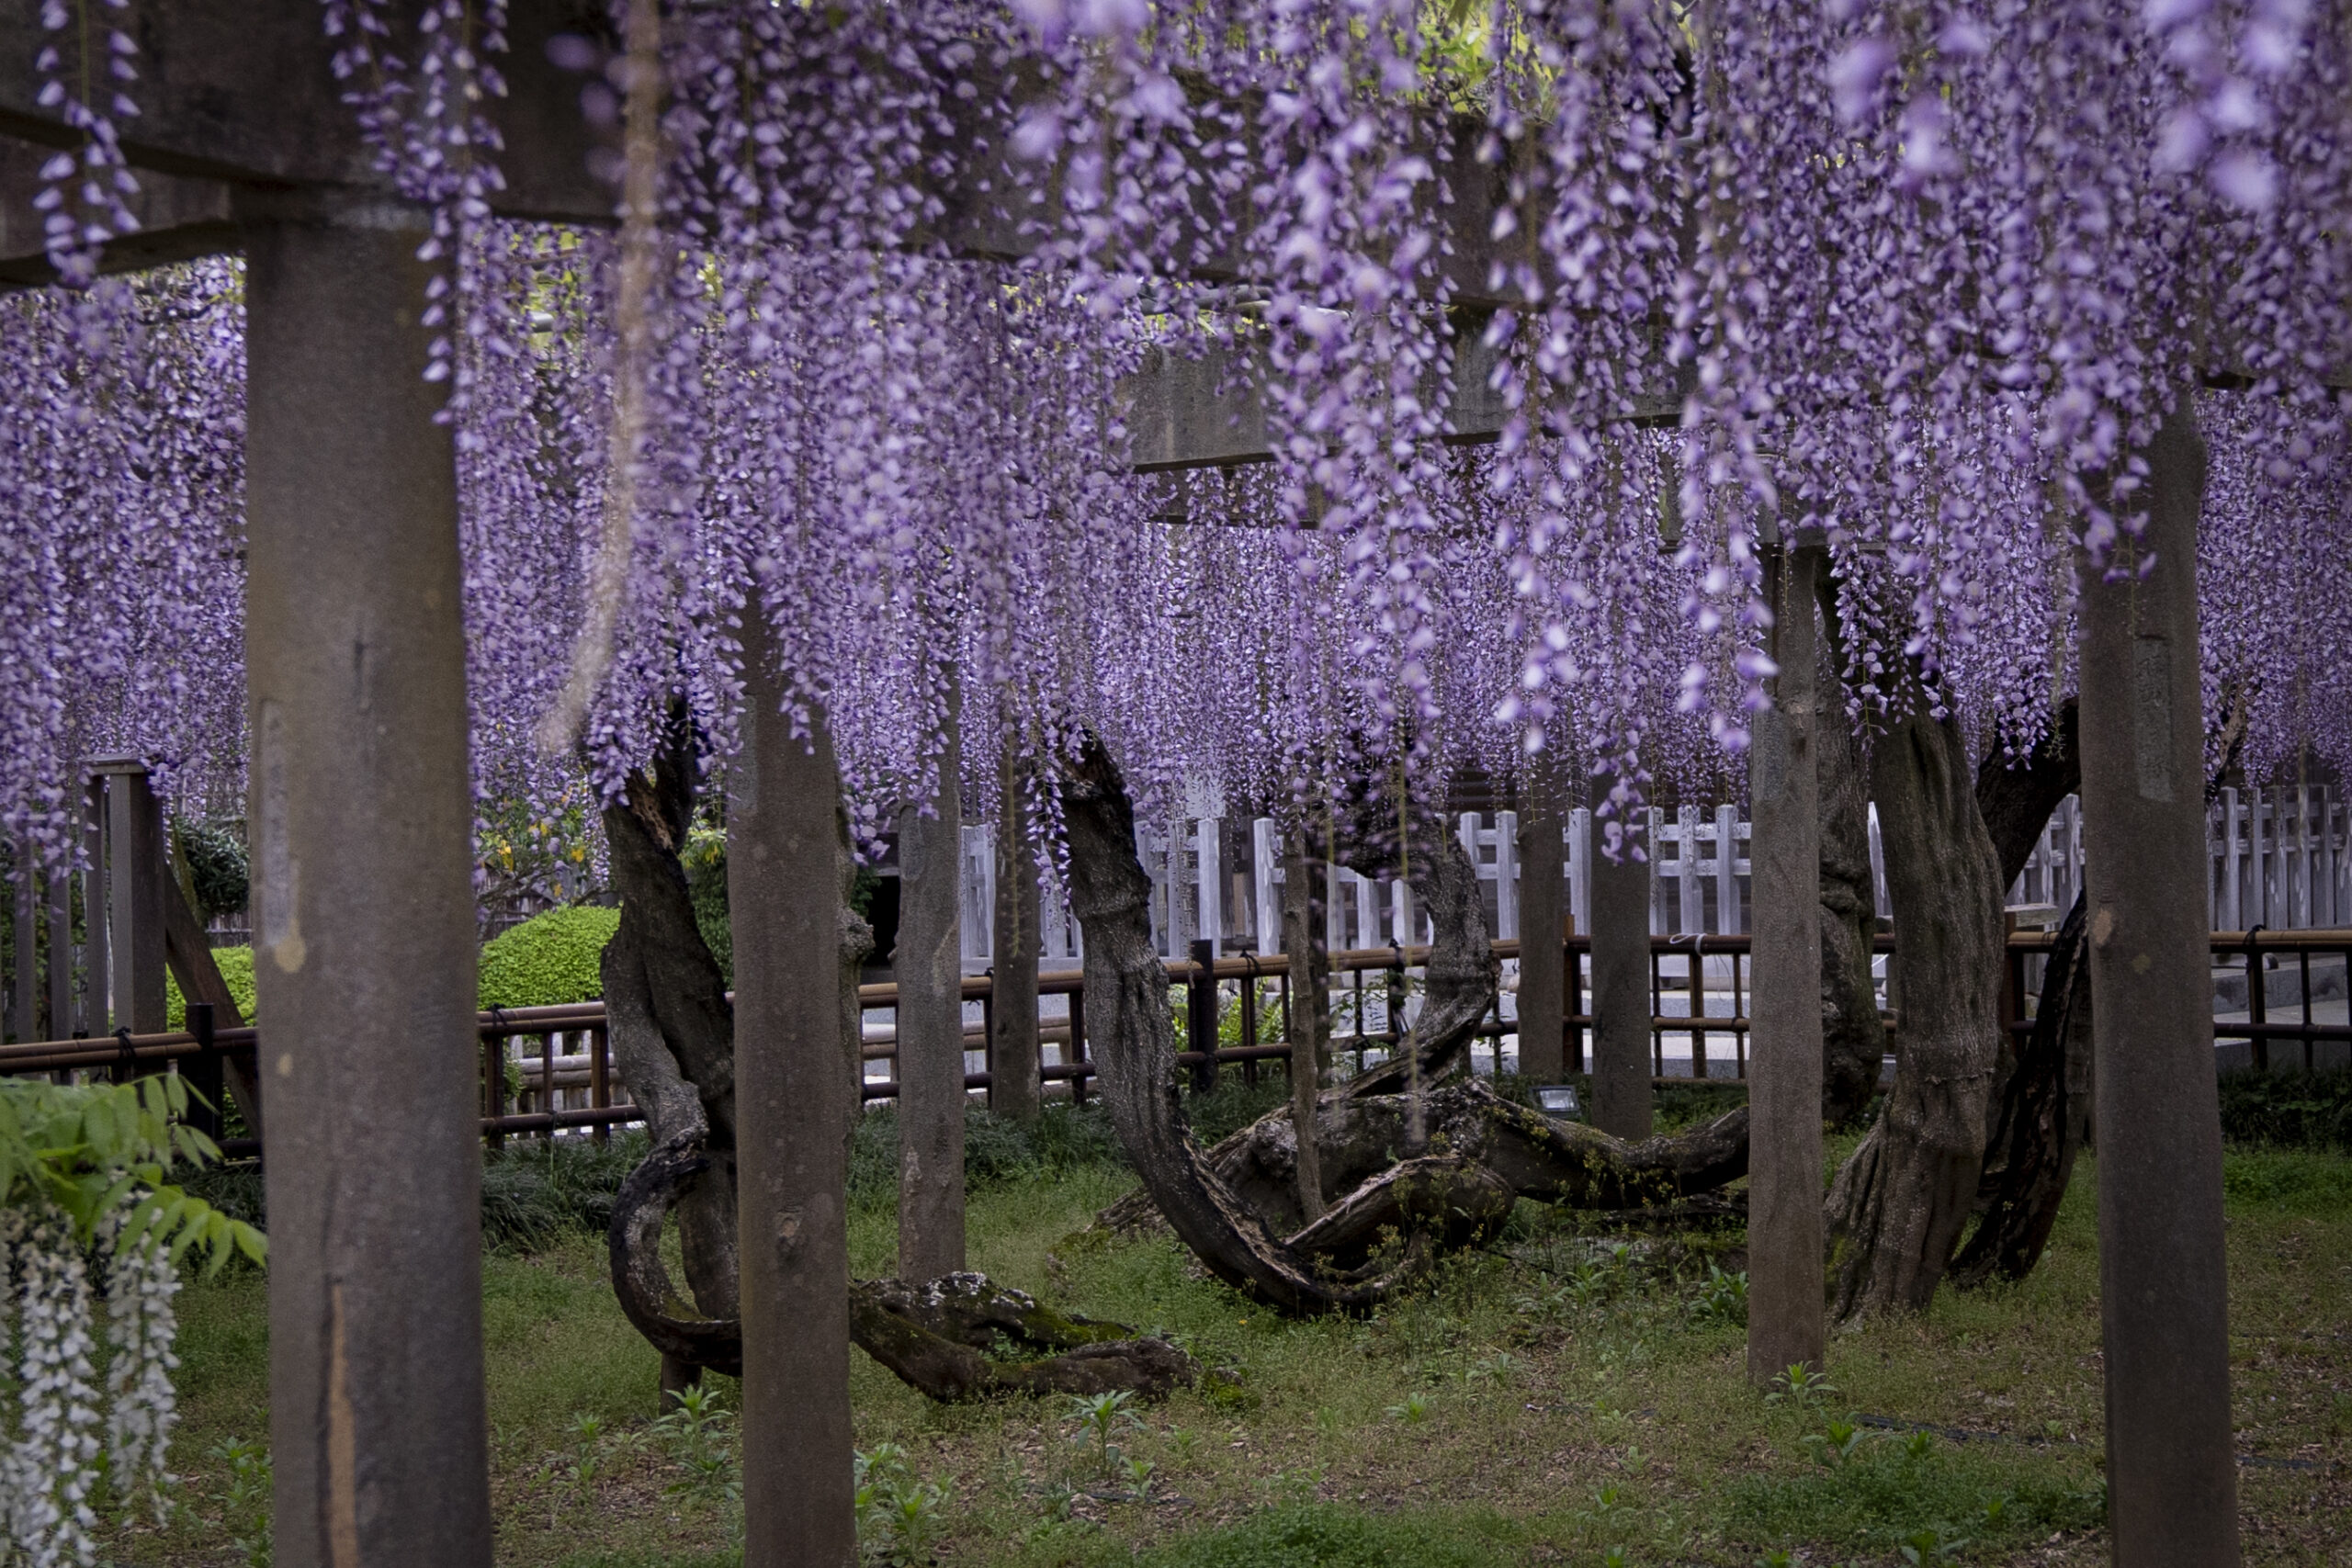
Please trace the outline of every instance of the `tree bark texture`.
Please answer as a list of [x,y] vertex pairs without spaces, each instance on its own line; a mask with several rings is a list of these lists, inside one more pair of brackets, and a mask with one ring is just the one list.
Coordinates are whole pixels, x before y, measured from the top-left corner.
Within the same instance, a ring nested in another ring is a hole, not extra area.
[[1324,1213],[1325,1199],[1314,1131],[1329,1034],[1329,955],[1326,935],[1322,870],[1302,824],[1287,825],[1282,838],[1283,883],[1281,941],[1290,976],[1289,999],[1291,1113],[1303,1156],[1296,1161],[1296,1191],[1304,1216],[1310,1221]]
[[899,844],[901,876],[900,922],[892,965],[899,986],[896,1013],[899,1172],[898,1241],[900,1277],[920,1281],[963,1269],[966,1261],[964,1153],[966,1106],[963,1003],[961,997],[961,820],[956,682],[950,678],[936,796],[927,808],[911,803],[900,814]]
[[[1046,1391],[1086,1395],[1124,1389],[1154,1399],[1195,1377],[1191,1359],[1164,1339],[1139,1337],[1125,1326],[1052,1312],[1021,1292],[994,1286],[982,1275],[958,1271],[914,1285],[893,1280],[852,1282],[846,1297],[852,1341],[917,1390],[943,1403]],[[703,1156],[695,1139],[687,1136],[661,1145],[628,1177],[616,1199],[609,1234],[616,1293],[627,1317],[663,1355],[664,1366],[706,1367],[741,1376],[743,1353],[742,1323],[694,1314],[677,1296],[660,1255],[659,1238],[669,1202],[702,1174]],[[1005,1351],[1035,1359],[1008,1362]]]
[[1615,1137],[1636,1142],[1650,1135],[1653,1123],[1653,1077],[1650,914],[1651,863],[1645,856],[1652,847],[1634,839],[1629,823],[1612,859],[1600,814],[1617,780],[1596,775],[1591,787],[1592,812],[1588,857],[1591,924],[1592,1124]]
[[[1420,1076],[1394,1062],[1322,1095],[1315,1122],[1322,1191],[1342,1194],[1316,1217],[1300,1200],[1297,1126],[1290,1108],[1268,1115],[1205,1156],[1193,1143],[1176,1096],[1172,1035],[1159,957],[1150,948],[1145,902],[1149,886],[1134,855],[1131,811],[1115,765],[1093,738],[1065,775],[1063,812],[1070,840],[1073,908],[1085,926],[1090,1027],[1102,1065],[1104,1099],[1144,1188],[1101,1216],[1106,1228],[1134,1228],[1159,1215],[1214,1273],[1284,1311],[1301,1314],[1371,1307],[1412,1278],[1431,1253],[1491,1235],[1518,1197],[1633,1208],[1723,1185],[1746,1168],[1747,1112],[1739,1110],[1691,1134],[1633,1144],[1507,1102],[1459,1071],[1469,1032],[1492,1001],[1495,971],[1469,864],[1450,835],[1432,829],[1411,861],[1437,930],[1426,1003],[1401,1055],[1421,1061]],[[1397,1157],[1415,1146],[1417,1131],[1435,1154]],[[1385,1238],[1403,1236],[1401,1255]]]
[[686,1278],[695,1303],[707,1316],[732,1317],[739,1312],[734,1022],[722,976],[695,921],[680,853],[691,823],[695,798],[695,746],[683,709],[673,709],[665,745],[650,768],[631,774],[625,794],[603,811],[614,885],[621,898],[619,924],[599,959],[610,1043],[622,1078],[647,1116],[649,1135],[656,1146],[695,1136],[704,1153],[704,1169],[673,1203]]
[[1031,833],[1027,795],[1031,777],[1008,732],[1002,743],[999,779],[1000,807],[995,849],[990,1073],[988,1103],[993,1112],[1019,1122],[1035,1122],[1041,1111],[1038,975],[1041,949],[1041,901],[1038,868]]
[[1815,731],[1820,832],[1819,902],[1824,1074],[1823,1119],[1832,1126],[1845,1126],[1861,1114],[1878,1091],[1887,1042],[1873,978],[1875,895],[1868,842],[1869,765],[1861,739],[1847,713],[1839,671],[1842,655],[1833,585],[1826,573],[1817,596],[1826,633],[1816,671],[1822,719]]
[[[2002,1063],[1988,1123],[1985,1162],[1977,1194],[1979,1221],[1949,1271],[1954,1283],[1968,1289],[1996,1276],[2016,1280],[2030,1273],[2042,1253],[2088,1129],[2091,1086],[2091,1010],[2086,963],[2087,906],[2079,894],[2061,927],[2046,965],[2034,1028],[2019,1046],[2004,1028]],[[2004,889],[2016,883],[2056,807],[2080,788],[2078,703],[2068,697],[2049,730],[2021,760],[1991,753],[1978,766],[1975,792],[1994,848]]]
[[[2190,391],[2185,388],[2146,450],[2144,537],[2122,547],[2121,581],[2109,581],[2085,561],[2078,616],[2082,757],[2093,1026],[2109,1522],[2118,1568],[2234,1568],[2239,1551],[2229,1355],[2221,1141],[2212,1045],[2195,540],[2207,463]],[[2137,552],[2154,552],[2154,571],[2139,576]]]
[[1924,691],[1909,713],[1877,738],[1871,769],[1890,899],[1899,937],[1893,961],[1902,999],[1901,1048],[1896,1075],[1879,1121],[1838,1175],[1828,1203],[1838,1269],[1837,1311],[1841,1319],[1876,1311],[1926,1309],[1972,1213],[1985,1152],[1986,1116],[1999,1050],[2005,950],[1998,864],[1976,805],[1966,747],[1956,719],[1937,720],[1926,711]]
[[2030,1272],[2044,1249],[2087,1133],[2091,1094],[2091,1013],[2085,956],[2088,924],[2087,902],[2079,894],[2059,931],[2048,961],[2036,1019],[1993,1112],[1977,1199],[1979,1222],[1950,1268],[1954,1284],[1970,1289],[1996,1276],[2018,1280]]
[[1200,1155],[1178,1098],[1175,1055],[1163,963],[1152,945],[1148,908],[1150,886],[1136,859],[1133,807],[1118,770],[1097,737],[1088,735],[1080,756],[1065,765],[1061,800],[1070,857],[1070,902],[1085,935],[1084,981],[1089,1031],[1106,1102],[1124,1147],[1170,1227],[1217,1277],[1283,1310],[1302,1314],[1371,1306],[1393,1288],[1393,1278],[1334,1279],[1289,1247],[1236,1197]]
[[[1430,1093],[1426,1106],[1431,1144],[1450,1156],[1479,1166],[1517,1196],[1578,1208],[1618,1210],[1643,1208],[1710,1192],[1747,1173],[1749,1118],[1744,1107],[1685,1133],[1626,1144],[1584,1123],[1556,1120],[1499,1098],[1482,1080],[1458,1077]],[[1204,1157],[1239,1200],[1298,1247],[1328,1244],[1335,1230],[1317,1230],[1296,1201],[1296,1127],[1287,1110],[1267,1115],[1217,1144]],[[1367,1184],[1399,1166],[1408,1110],[1404,1095],[1351,1096],[1343,1087],[1320,1097],[1317,1148],[1327,1190],[1342,1195],[1326,1213],[1337,1213]],[[1105,1208],[1096,1223],[1118,1235],[1148,1230],[1158,1224],[1148,1189]]]
[[1996,858],[2004,893],[2020,875],[2052,817],[2067,795],[2078,793],[2082,784],[2077,698],[2068,697],[2057,706],[2051,728],[2022,758],[2012,759],[1995,746],[1977,767],[1974,793]]
[[1564,854],[1566,827],[1558,750],[1549,747],[1526,760],[1520,803],[1521,946],[1517,1006],[1521,1074],[1539,1084],[1559,1083],[1568,1070],[1566,1047],[1566,902]]
[[488,1568],[493,1555],[482,1344],[476,964],[462,589],[454,454],[416,311],[431,269],[415,258],[426,217],[384,194],[301,195],[245,190],[236,195],[247,260],[246,515],[249,572],[245,620],[260,1070],[267,1085],[268,1351],[276,1562],[286,1568],[351,1564]]
[[1820,823],[1815,742],[1817,661],[1814,604],[1826,550],[1816,543],[1778,552],[1771,564],[1776,615],[1774,656],[1780,666],[1773,707],[1756,716],[1750,769],[1754,923],[1749,1071],[1751,1110],[1748,1377],[1761,1386],[1797,1364],[1818,1368],[1825,1351],[1822,1204],[1823,1014],[1821,1006]]
[[808,709],[808,735],[795,738],[761,616],[746,615],[744,729],[729,818],[729,895],[737,970],[736,1036],[741,1273],[745,1568],[847,1568],[858,1560],[853,1491],[845,1184],[860,1057],[844,1019],[854,1017],[859,926],[846,906],[852,870],[836,765],[821,709]]

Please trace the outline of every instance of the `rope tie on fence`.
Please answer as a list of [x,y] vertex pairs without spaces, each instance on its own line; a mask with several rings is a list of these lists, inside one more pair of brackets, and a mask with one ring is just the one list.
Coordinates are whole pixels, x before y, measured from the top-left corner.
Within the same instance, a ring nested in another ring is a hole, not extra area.
[[125,1069],[135,1066],[137,1059],[130,1028],[126,1025],[118,1027],[112,1033],[119,1046],[119,1065]]

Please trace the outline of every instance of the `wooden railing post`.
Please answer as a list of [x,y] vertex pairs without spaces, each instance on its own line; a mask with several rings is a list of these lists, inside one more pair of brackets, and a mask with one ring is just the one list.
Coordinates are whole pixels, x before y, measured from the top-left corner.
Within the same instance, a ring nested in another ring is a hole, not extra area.
[[1192,1085],[1194,1093],[1208,1093],[1217,1086],[1220,1066],[1216,1055],[1218,1024],[1216,986],[1212,971],[1215,943],[1207,939],[1195,939],[1190,943],[1191,970],[1187,977],[1187,1016],[1188,1036],[1193,1051],[1202,1054],[1193,1066]]

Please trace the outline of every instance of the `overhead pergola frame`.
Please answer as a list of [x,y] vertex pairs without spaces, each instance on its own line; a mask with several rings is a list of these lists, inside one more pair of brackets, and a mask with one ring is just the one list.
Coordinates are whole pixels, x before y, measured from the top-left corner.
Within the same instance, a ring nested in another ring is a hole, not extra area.
[[[423,213],[390,196],[329,66],[333,47],[310,0],[172,0],[127,14],[141,49],[138,118],[121,127],[141,230],[105,248],[110,271],[239,249],[248,265],[248,650],[259,1010],[270,1145],[272,1439],[282,1563],[429,1562],[487,1568],[492,1556],[473,1113],[474,947],[454,451],[424,371]],[[2110,1488],[2119,1562],[2235,1561],[2219,1146],[2207,1034],[2188,987],[2205,973],[2195,599],[2189,573],[2163,572],[2148,585],[2093,585],[2081,614],[2085,819],[2090,838]],[[845,873],[829,756],[791,741],[773,705],[752,704],[735,801],[734,905],[771,940],[739,942],[743,1183],[747,1563],[846,1562],[854,1555],[845,1378],[822,1334],[847,1297],[840,1175],[814,1155],[839,1139],[851,1070],[835,924],[815,904]],[[1819,853],[1811,733],[1818,700],[1799,680],[1758,749],[1759,922],[1791,934],[1778,963],[1757,953],[1757,1146],[1772,1152],[1753,1219],[1752,1375],[1820,1355],[1817,962],[1804,946]],[[503,216],[584,226],[612,223],[615,197],[589,170],[611,139],[579,112],[580,79],[549,61],[557,34],[610,35],[603,0],[513,0],[501,102]],[[1161,358],[1136,381],[1127,412],[1138,469],[1225,467],[1270,459],[1267,411],[1216,355]],[[50,279],[29,203],[42,159],[81,137],[38,103],[41,0],[0,0],[0,283]],[[1443,156],[1453,302],[1488,308],[1491,219],[1505,176],[1470,155],[1483,129],[1465,118]],[[2187,390],[2152,453],[2153,545],[2190,559],[2204,471]],[[918,240],[955,255],[1013,258],[1030,243],[975,181]],[[1489,439],[1503,424],[1482,334],[1461,333],[1446,405],[1452,440]],[[1774,566],[1782,605],[1801,614],[1818,559],[1802,541]],[[784,1437],[812,1408],[824,1441]]]

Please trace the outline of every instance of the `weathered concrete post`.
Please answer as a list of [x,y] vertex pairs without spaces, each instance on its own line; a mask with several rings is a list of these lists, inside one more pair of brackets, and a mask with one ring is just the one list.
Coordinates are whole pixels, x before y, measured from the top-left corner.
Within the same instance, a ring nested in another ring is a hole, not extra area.
[[1525,760],[1520,814],[1520,915],[1521,946],[1518,1000],[1521,1074],[1538,1083],[1557,1083],[1565,1075],[1566,911],[1562,743],[1556,740]]
[[2240,1562],[2228,1354],[2221,1139],[2211,1045],[2195,534],[2205,479],[2205,452],[2186,390],[2148,449],[2146,537],[2158,564],[2146,579],[2108,583],[2085,568],[2079,615],[2084,845],[2088,899],[2110,1527],[2119,1567],[2222,1568]]
[[481,1314],[476,969],[465,662],[453,442],[433,417],[443,394],[425,380],[424,216],[384,197],[316,195],[243,197],[248,316],[247,631],[260,1068],[270,1101],[266,1152],[276,1561],[286,1568],[357,1564],[481,1565],[492,1561]]
[[1756,715],[1751,754],[1753,940],[1750,1057],[1750,1282],[1747,1369],[1751,1382],[1763,1386],[1795,1363],[1819,1368],[1826,1346],[1823,1204],[1823,1037],[1820,988],[1818,774],[1815,744],[1816,671],[1815,588],[1825,551],[1815,539],[1769,557],[1775,624],[1772,654],[1779,666],[1773,709]]
[[992,1111],[1020,1122],[1035,1122],[1041,1111],[1038,975],[1041,934],[1041,900],[1038,872],[1024,792],[1028,778],[1009,729],[1002,743],[999,777],[1000,807],[995,842],[995,886],[992,937],[991,1079],[987,1100]]
[[1588,856],[1590,884],[1593,1125],[1626,1140],[1646,1139],[1653,1131],[1652,1045],[1650,974],[1650,863],[1634,858],[1630,830],[1614,861],[1606,851],[1599,808],[1616,780],[1598,773],[1591,782],[1592,812]]
[[1309,1221],[1321,1216],[1325,1206],[1319,1165],[1318,1103],[1323,1073],[1329,1054],[1329,954],[1325,941],[1324,881],[1306,823],[1293,820],[1281,834],[1283,883],[1281,908],[1281,946],[1287,968],[1291,1107],[1296,1150],[1295,1176],[1302,1211]]
[[108,939],[111,948],[115,1024],[138,1033],[161,1032],[167,1023],[164,897],[168,865],[161,802],[153,791],[145,766],[137,758],[109,758],[92,763],[93,772],[106,779],[107,822]]
[[910,803],[899,815],[899,850],[901,876],[900,920],[893,967],[899,987],[896,1014],[899,1177],[898,1241],[899,1276],[910,1281],[925,1281],[965,1268],[965,1068],[960,929],[961,870],[960,752],[956,682],[947,682],[944,749],[938,761],[938,792],[928,808]]
[[747,614],[743,735],[730,805],[728,886],[736,964],[735,1039],[743,1371],[743,1482],[746,1568],[848,1568],[857,1560],[853,1483],[845,1186],[857,1080],[855,1033],[845,1025],[843,987],[855,985],[844,954],[846,836],[835,761],[822,711],[812,710],[813,736],[794,739],[761,621]]

